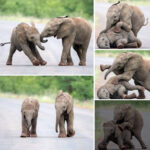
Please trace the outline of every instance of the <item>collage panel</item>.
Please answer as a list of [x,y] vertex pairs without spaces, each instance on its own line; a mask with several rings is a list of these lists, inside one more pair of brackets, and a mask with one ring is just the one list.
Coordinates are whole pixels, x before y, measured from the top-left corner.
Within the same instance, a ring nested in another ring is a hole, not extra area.
[[94,140],[93,104],[93,77],[88,76],[84,77],[78,76],[60,76],[56,77],[50,76],[4,76],[0,78],[0,149],[3,150],[7,149],[20,150],[20,148],[25,149],[41,149],[45,150],[52,149],[70,149],[75,150],[77,149],[81,150],[83,149],[92,150],[94,145]]
[[150,99],[149,92],[149,79],[150,69],[149,71],[150,63],[150,51],[146,50],[127,50],[129,51],[121,50],[97,50],[95,53],[95,99],[145,99],[149,100]]
[[[75,0],[72,1],[64,0],[63,4],[61,0],[46,0],[44,4],[41,0],[36,2],[37,8],[35,6],[35,0],[23,0],[18,2],[18,0],[11,1],[7,0],[1,4],[0,13],[2,14],[0,17],[1,21],[0,22],[1,27],[0,28],[0,51],[3,53],[0,57],[0,74],[3,75],[93,75],[93,32],[93,0],[87,0],[85,4],[83,0],[77,3]],[[68,8],[69,5],[72,8]]]
[[114,48],[121,49],[150,49],[149,42],[150,26],[149,22],[150,14],[150,3],[148,0],[142,1],[144,0],[123,0],[119,1],[109,0],[95,0],[94,6],[95,24],[95,49],[116,49]]
[[149,117],[150,113],[150,101],[130,101],[126,100],[128,101],[95,101],[95,150],[104,150],[109,149],[107,150],[130,149],[134,149],[138,150],[145,149],[149,149],[150,145],[149,141],[150,137]]

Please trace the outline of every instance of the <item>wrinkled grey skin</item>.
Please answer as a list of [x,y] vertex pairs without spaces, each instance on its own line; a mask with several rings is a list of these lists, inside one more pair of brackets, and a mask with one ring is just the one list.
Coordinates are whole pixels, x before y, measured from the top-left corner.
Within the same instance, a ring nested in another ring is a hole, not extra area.
[[[116,75],[116,84],[119,81],[123,80],[124,81],[128,81],[132,79],[132,77],[136,85],[140,85],[142,86],[149,91],[150,91],[150,75],[149,77],[150,71],[150,61],[148,60],[143,59],[142,56],[141,56],[138,54],[130,52],[122,52],[124,53],[120,53],[115,59],[112,65],[108,65],[107,72],[105,74],[105,80],[110,72],[114,72]],[[144,93],[144,91],[139,90],[139,94],[140,94],[138,98],[140,99],[144,99],[145,98]]]
[[[133,35],[135,34],[131,31],[127,32],[126,31],[121,29],[121,31],[120,32],[116,32],[116,26],[113,26],[104,33],[100,33],[97,39],[97,46],[100,48],[108,49],[111,48],[136,48],[141,47],[142,44],[140,40]],[[130,44],[133,43],[135,44]]]
[[129,90],[141,90],[145,89],[141,86],[137,85],[131,85],[129,82],[125,81],[121,81],[116,84],[112,83],[115,77],[111,77],[106,84],[100,87],[97,92],[97,95],[99,99],[130,99],[137,98],[136,94],[134,93],[127,95],[129,94],[127,94]]
[[[126,3],[124,3],[120,2],[122,3],[117,3],[113,5],[108,9],[107,16],[106,29],[103,31],[101,32],[106,32],[108,30],[114,25],[121,26],[118,24],[122,24],[124,30],[128,32],[132,30],[135,36],[137,36],[138,33],[142,26],[144,25],[145,19],[144,15],[139,8],[135,6],[129,5]],[[119,28],[118,31],[120,30]]]
[[[59,133],[58,137],[62,138],[67,137],[72,137],[75,133],[75,132],[73,128],[74,113],[73,108],[73,101],[72,97],[67,93],[63,92],[62,91],[61,89],[58,93],[57,97],[56,98],[55,104],[56,114],[56,132],[58,132],[58,125],[59,127]],[[67,124],[67,133],[66,135],[65,125],[65,121]]]
[[46,42],[47,41],[43,39],[46,37],[50,37],[53,36],[58,38],[56,39],[62,39],[63,50],[62,52],[61,59],[59,65],[62,66],[69,65],[73,65],[73,62],[71,56],[71,47],[73,46],[74,49],[77,53],[80,60],[80,61],[79,65],[83,66],[86,65],[86,55],[88,46],[90,41],[92,30],[89,24],[85,19],[78,17],[74,18],[64,17],[59,17],[51,20],[47,23],[41,34],[41,40],[42,42]]
[[144,125],[143,119],[139,111],[137,110],[132,106],[128,104],[119,104],[121,105],[117,105],[114,109],[114,119],[112,119],[116,122],[114,123],[119,123],[120,128],[123,130],[126,128],[128,128],[133,134],[137,139],[140,142],[142,149],[146,149],[146,146],[143,141],[141,136],[142,130],[142,129]]
[[125,129],[122,131],[116,123],[112,120],[111,121],[105,122],[103,125],[104,137],[102,141],[98,144],[98,150],[107,150],[107,146],[109,143],[111,141],[115,143],[119,146],[119,149],[124,150],[134,149],[134,146],[132,142],[131,141],[132,136],[131,132],[127,129]]
[[14,28],[11,37],[11,43],[10,50],[7,62],[6,64],[8,65],[12,65],[12,58],[16,50],[21,51],[23,51],[28,58],[29,58],[33,65],[40,65],[38,64],[45,65],[46,63],[47,62],[43,60],[38,51],[36,47],[37,46],[42,50],[46,49],[41,45],[40,36],[40,35],[34,24],[32,22],[32,26],[27,25],[29,24],[24,23],[20,23]]
[[[39,104],[37,100],[30,97],[26,99],[23,102],[21,110],[22,116],[22,132],[21,137],[37,137],[36,131],[36,127],[38,114],[39,108]],[[31,131],[30,129],[31,127]]]

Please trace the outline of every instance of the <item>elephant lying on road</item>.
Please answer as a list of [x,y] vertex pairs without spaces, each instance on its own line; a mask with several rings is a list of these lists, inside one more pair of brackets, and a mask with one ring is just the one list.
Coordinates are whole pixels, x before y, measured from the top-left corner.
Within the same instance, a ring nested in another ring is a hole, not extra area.
[[77,53],[80,60],[80,61],[79,65],[83,66],[86,65],[86,55],[88,46],[90,41],[91,35],[92,30],[89,24],[85,19],[77,17],[76,18],[62,17],[58,17],[49,21],[46,25],[44,29],[41,34],[41,40],[42,42],[46,42],[47,41],[42,38],[46,37],[50,37],[53,36],[58,38],[56,39],[62,39],[63,49],[60,63],[58,64],[61,66],[69,65],[73,65],[73,62],[71,56],[71,51],[70,51],[72,46]]
[[[73,128],[74,113],[73,108],[73,100],[71,96],[67,93],[63,92],[60,90],[56,98],[55,104],[56,114],[56,132],[58,132],[58,124],[59,126],[59,130],[60,128],[59,132],[60,132],[58,137],[63,138],[67,136],[67,137],[71,137],[74,136],[75,132]],[[65,126],[65,120],[67,123],[67,133],[66,135]]]
[[137,110],[132,106],[128,104],[119,104],[121,105],[117,105],[114,110],[114,119],[112,119],[116,122],[114,123],[118,123],[120,128],[123,130],[126,128],[128,128],[137,139],[140,142],[142,149],[146,149],[146,146],[143,141],[141,135],[142,130],[144,123],[143,124],[143,119],[139,111]]
[[141,42],[138,38],[137,39],[132,31],[127,32],[124,30],[122,28],[120,32],[116,32],[116,26],[113,26],[104,33],[100,33],[97,39],[97,46],[100,48],[106,48],[104,49],[111,48],[136,48],[141,47],[142,43]]
[[29,58],[32,63],[37,66],[37,65],[41,64],[42,65],[46,65],[46,61],[43,60],[38,51],[36,47],[37,45],[40,49],[44,50],[45,49],[44,46],[41,45],[40,39],[40,35],[34,24],[32,22],[32,26],[29,26],[29,25],[25,23],[21,23],[14,28],[11,37],[11,43],[9,55],[8,59],[6,64],[8,65],[12,65],[12,59],[14,52],[15,54],[16,49],[20,51],[24,50],[23,51]]
[[[105,32],[108,31],[111,27],[115,25],[115,24],[120,27],[120,25],[121,23],[123,28],[126,32],[130,32],[132,30],[136,38],[139,31],[144,24],[145,20],[144,14],[143,14],[139,8],[135,6],[129,5],[126,3],[119,2],[115,4],[114,4],[108,9],[107,16],[106,29],[103,31],[101,32]],[[120,29],[119,27],[118,31],[118,33]],[[147,25],[148,21],[147,23],[145,25]]]
[[103,125],[104,134],[104,138],[103,141],[101,141],[98,145],[98,149],[101,150],[107,150],[107,146],[110,141],[111,141],[117,144],[121,150],[125,150],[134,149],[134,146],[132,142],[131,141],[132,136],[131,132],[127,129],[121,130],[117,124],[112,120],[111,121],[105,122]]
[[[37,120],[39,108],[39,104],[37,100],[30,97],[26,99],[23,102],[21,110],[22,116],[22,132],[21,137],[37,137],[36,130]],[[31,132],[30,130],[31,127]]]
[[[109,73],[113,71],[116,75],[116,79],[115,83],[117,83],[119,81],[128,81],[132,79],[132,77],[136,85],[140,85],[142,86],[149,91],[150,91],[150,75],[149,77],[150,71],[150,61],[148,60],[143,59],[142,56],[141,56],[138,54],[130,52],[122,52],[116,57],[112,65],[108,65],[108,70],[105,74],[105,79],[106,79]],[[139,97],[137,98],[143,99],[145,98],[143,90],[139,90]]]

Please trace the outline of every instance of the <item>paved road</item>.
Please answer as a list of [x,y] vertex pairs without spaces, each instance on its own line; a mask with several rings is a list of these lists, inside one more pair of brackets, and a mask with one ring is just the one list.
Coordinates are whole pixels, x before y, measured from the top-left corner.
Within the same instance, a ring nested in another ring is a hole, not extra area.
[[[107,3],[105,3],[95,2],[95,12],[96,16],[95,17],[97,21],[96,22],[96,35],[95,33],[96,39],[98,35],[101,30],[105,29],[106,19],[106,15],[108,8],[113,4]],[[141,9],[145,16],[145,18],[149,18],[149,24],[146,26],[142,27],[138,34],[138,38],[142,41],[143,44],[141,48],[139,49],[143,48],[141,49],[150,49],[150,41],[149,37],[150,33],[150,7],[144,6],[146,7],[142,6],[137,6]],[[97,45],[94,46],[97,48]]]
[[[5,65],[7,60],[10,45],[6,45],[2,47],[0,47],[0,54],[1,52],[0,59],[0,74],[3,75],[23,75],[21,74],[30,75],[35,75],[33,74],[42,75],[56,75],[54,74],[61,75],[92,75],[93,73],[93,36],[92,36],[89,47],[87,53],[87,66],[78,66],[79,61],[78,57],[76,53],[73,49],[71,50],[72,56],[74,62],[74,66],[69,66],[61,67],[63,66],[58,66],[59,61],[60,61],[62,50],[62,45],[61,40],[58,40],[54,38],[49,38],[47,43],[43,44],[47,50],[43,51],[39,50],[40,53],[43,58],[47,61],[47,65],[45,66],[33,66],[30,61],[25,55],[23,52],[21,52],[17,51],[14,55],[13,60],[13,66],[7,66]],[[0,43],[3,42],[9,41],[10,39],[11,34],[12,30],[19,22],[10,21],[6,21],[0,20]],[[42,31],[45,25],[43,24],[36,24],[36,26],[40,32]]]
[[[150,141],[149,143],[150,135],[150,125],[149,127],[150,122],[149,115],[150,117],[150,112],[144,112],[140,111],[143,117],[144,122],[144,126],[142,132],[142,136],[143,140],[147,146],[147,150],[149,150],[150,148]],[[97,108],[96,111],[96,115],[103,119],[104,121],[108,121],[113,119],[113,108],[109,108],[105,107],[107,108]],[[132,140],[132,141],[135,146],[136,150],[141,150],[140,144],[139,143],[135,138],[134,136]],[[108,146],[108,150],[117,150],[118,148],[119,147],[115,144],[111,142],[110,142]],[[97,146],[98,142],[98,140],[96,143]],[[100,138],[101,139],[102,139],[101,135]]]
[[[94,85],[96,85],[95,88],[95,97],[97,100],[97,96],[96,93],[98,88],[102,85],[106,83],[107,81],[110,77],[116,75],[114,73],[110,73],[108,78],[107,79],[107,80],[104,80],[104,76],[106,71],[102,72],[98,71],[100,72],[99,76],[100,75],[95,83],[97,83],[97,84]],[[99,71],[99,65],[101,64],[105,64],[103,65],[108,64],[112,64],[114,59],[112,58],[110,58],[106,57],[108,58],[102,57],[100,57],[96,56],[95,59],[95,66]],[[146,99],[150,99],[150,92],[146,90],[145,91]],[[129,91],[129,94],[135,92],[138,96],[138,92],[134,90],[135,91]],[[132,80],[130,80],[130,83],[134,85],[134,81]],[[98,82],[100,83],[98,84],[97,81]]]
[[42,103],[40,105],[39,115],[38,119],[37,130],[38,138],[21,138],[19,137],[21,133],[21,107],[22,101],[20,100],[10,99],[4,98],[0,98],[0,150],[33,150],[61,150],[59,149],[68,150],[81,150],[85,149],[88,150],[92,150],[93,146],[93,111],[83,109],[75,108],[75,117],[74,126],[76,133],[75,137],[69,138],[57,138],[58,134],[55,131],[55,112],[54,105],[50,104]]

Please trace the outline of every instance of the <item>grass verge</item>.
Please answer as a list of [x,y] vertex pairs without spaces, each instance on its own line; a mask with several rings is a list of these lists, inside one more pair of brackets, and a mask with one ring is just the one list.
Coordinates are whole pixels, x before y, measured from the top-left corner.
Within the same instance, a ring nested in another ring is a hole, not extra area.
[[[74,103],[75,107],[87,109],[89,109],[93,110],[93,100],[89,100],[82,102],[76,99],[74,99]],[[55,102],[55,95],[50,96],[52,97],[45,95],[44,96],[42,95],[43,96],[37,95],[32,95],[32,97],[38,99],[39,102],[54,104]],[[18,95],[10,93],[0,93],[0,97],[3,98],[8,98],[13,99],[22,100],[30,96],[31,95],[24,95],[22,94]]]

